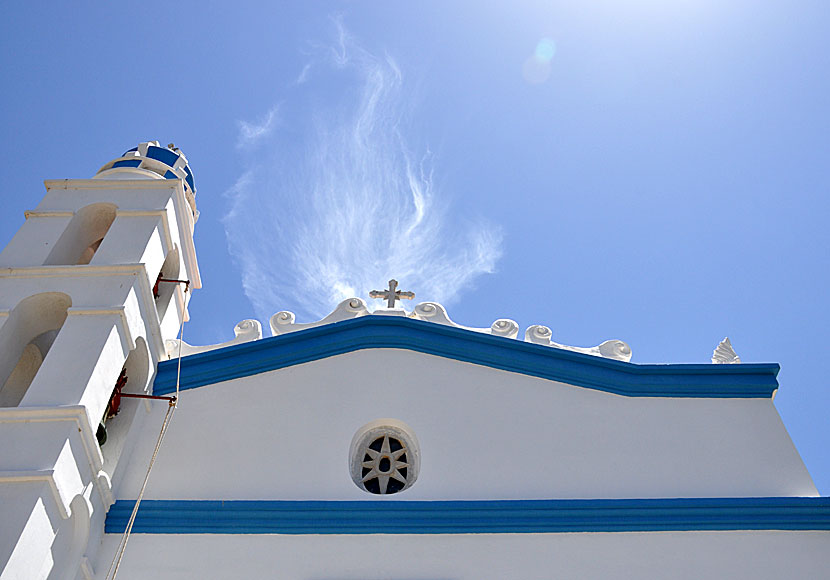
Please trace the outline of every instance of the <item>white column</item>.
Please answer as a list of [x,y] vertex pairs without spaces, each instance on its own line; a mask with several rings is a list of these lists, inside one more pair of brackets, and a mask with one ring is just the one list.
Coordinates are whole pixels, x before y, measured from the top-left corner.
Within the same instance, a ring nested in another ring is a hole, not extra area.
[[[144,263],[149,276],[156,276],[160,270],[167,253],[172,247],[164,233],[162,217],[163,211],[149,212],[118,211],[115,219],[90,264],[95,265]],[[154,277],[150,282],[152,286],[155,281]]]
[[70,211],[61,211],[57,212],[27,212],[27,219],[0,255],[0,267],[14,267],[37,266],[43,265],[49,254],[73,217],[74,213]]
[[87,310],[70,309],[67,319],[22,401],[20,406],[85,405],[91,427],[96,427],[105,410],[122,367],[132,346],[123,317],[109,310],[96,315]]

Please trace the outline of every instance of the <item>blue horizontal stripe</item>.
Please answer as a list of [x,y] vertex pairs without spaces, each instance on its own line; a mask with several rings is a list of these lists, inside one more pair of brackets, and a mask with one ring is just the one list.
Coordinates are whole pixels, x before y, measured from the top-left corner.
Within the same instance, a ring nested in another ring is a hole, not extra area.
[[[777,388],[778,365],[773,363],[724,365],[702,364],[638,365],[417,320],[399,317],[366,316],[354,319],[183,357],[181,363],[181,389],[186,390],[300,364],[363,349],[390,348],[405,349],[626,396],[667,397],[771,397]],[[177,360],[159,362],[154,385],[155,395],[164,395],[176,391]]]
[[[602,532],[736,530],[830,530],[830,497],[777,498],[715,498],[572,500],[419,501],[212,501],[144,500],[141,504],[132,532],[167,534],[371,534],[511,533]],[[134,501],[119,500],[110,508],[105,527],[106,533],[123,533],[134,506]]]

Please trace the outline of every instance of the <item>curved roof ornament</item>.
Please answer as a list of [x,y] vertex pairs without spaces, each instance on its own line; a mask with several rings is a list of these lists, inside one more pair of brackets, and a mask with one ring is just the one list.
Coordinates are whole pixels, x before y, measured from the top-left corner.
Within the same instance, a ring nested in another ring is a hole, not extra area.
[[[271,331],[274,336],[295,332],[364,316],[376,316],[393,314],[412,319],[510,339],[519,339],[519,326],[517,322],[508,318],[496,319],[490,327],[482,328],[468,327],[457,323],[450,318],[444,306],[436,302],[423,302],[416,305],[412,312],[393,306],[370,312],[366,304],[362,299],[355,297],[343,301],[328,315],[316,322],[297,323],[295,314],[289,311],[281,311],[273,315],[270,320]],[[534,325],[527,328],[523,340],[530,343],[626,362],[630,362],[632,351],[628,344],[619,340],[608,340],[594,347],[580,347],[564,345],[551,340],[552,332],[548,326]],[[391,279],[388,290],[381,291],[373,291],[370,296],[387,300],[387,304],[393,304],[402,298],[411,299],[415,293],[397,291],[397,281]]]
[[713,352],[711,360],[713,364],[740,364],[741,360],[732,346],[728,337],[725,337],[719,344]]

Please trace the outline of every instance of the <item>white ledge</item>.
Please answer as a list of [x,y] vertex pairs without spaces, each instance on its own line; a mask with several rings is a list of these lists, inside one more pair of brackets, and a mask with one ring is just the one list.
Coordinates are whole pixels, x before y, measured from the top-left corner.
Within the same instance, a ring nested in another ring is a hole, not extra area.
[[178,180],[168,180],[154,174],[154,179],[150,180],[143,179],[127,180],[117,180],[117,183],[111,183],[112,180],[100,179],[74,179],[70,178],[64,179],[52,179],[44,180],[44,184],[47,190],[55,189],[64,190],[77,190],[110,189],[114,188],[123,189],[173,189],[177,187]]

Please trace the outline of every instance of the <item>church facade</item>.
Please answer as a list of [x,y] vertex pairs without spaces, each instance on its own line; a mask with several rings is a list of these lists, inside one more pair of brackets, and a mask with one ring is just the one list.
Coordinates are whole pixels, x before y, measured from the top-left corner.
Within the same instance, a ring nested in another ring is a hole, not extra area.
[[[92,179],[47,181],[47,194],[0,256],[0,516],[0,578],[281,578],[322,579],[822,577],[830,570],[830,498],[820,497],[771,400],[778,388],[776,364],[632,364],[629,345],[613,340],[588,349],[555,344],[548,328],[534,325],[521,334],[517,323],[503,318],[488,328],[467,328],[453,322],[442,305],[426,301],[404,309],[395,283],[373,295],[388,300],[377,310],[358,297],[346,300],[319,323],[297,323],[289,311],[271,317],[271,338],[263,338],[258,321],[242,321],[227,344],[197,347],[178,340],[191,295],[201,285],[192,234],[197,217],[193,172],[181,151],[149,141],[104,165]],[[739,362],[727,343],[716,358],[720,362]]]

